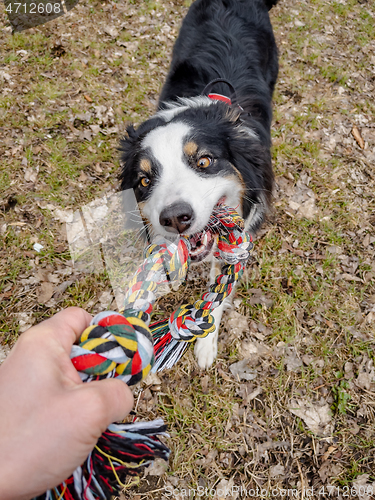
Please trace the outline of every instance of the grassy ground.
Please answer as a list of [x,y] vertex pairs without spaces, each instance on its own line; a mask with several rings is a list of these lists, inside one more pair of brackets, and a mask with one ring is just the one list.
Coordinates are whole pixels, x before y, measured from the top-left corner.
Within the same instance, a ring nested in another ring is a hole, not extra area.
[[[375,299],[375,120],[375,7],[371,1],[339,0],[282,0],[271,14],[280,52],[280,74],[275,97],[273,152],[277,183],[273,210],[256,243],[253,263],[239,289],[233,310],[227,313],[221,332],[218,360],[208,372],[200,372],[190,351],[175,369],[137,390],[137,410],[145,417],[163,416],[169,424],[173,454],[168,471],[155,468],[125,494],[125,498],[194,498],[193,488],[209,488],[200,498],[243,498],[245,490],[260,488],[253,496],[282,496],[309,497],[354,497],[362,491],[375,492],[375,371],[374,367]],[[58,209],[75,209],[118,188],[118,139],[129,120],[138,123],[152,114],[167,68],[174,39],[189,4],[173,1],[96,2],[83,0],[67,15],[40,27],[12,36],[3,11],[4,28],[0,30],[2,58],[0,65],[0,308],[1,342],[4,352],[28,326],[69,305],[79,305],[91,311],[109,307],[112,300],[108,275],[86,275],[72,268],[63,226],[58,219]],[[204,285],[196,273],[184,294],[198,293]],[[246,374],[234,375],[231,366],[245,358]],[[161,310],[171,310],[173,297],[160,304]],[[33,249],[34,242],[44,245],[39,253]]]

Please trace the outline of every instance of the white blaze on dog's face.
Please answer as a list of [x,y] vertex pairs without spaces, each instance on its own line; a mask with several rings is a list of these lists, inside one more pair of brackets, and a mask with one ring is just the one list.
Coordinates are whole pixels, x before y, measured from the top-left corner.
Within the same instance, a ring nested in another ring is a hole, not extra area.
[[215,205],[220,201],[234,207],[239,207],[243,192],[240,176],[236,175],[229,162],[215,157],[214,151],[209,151],[207,147],[200,146],[194,138],[194,131],[191,125],[177,121],[156,128],[146,135],[141,144],[140,175],[142,187],[149,192],[141,205],[143,215],[152,224],[153,232],[167,237],[177,233],[197,236],[191,238],[193,260],[199,261],[206,257],[213,246],[214,238],[207,225]]

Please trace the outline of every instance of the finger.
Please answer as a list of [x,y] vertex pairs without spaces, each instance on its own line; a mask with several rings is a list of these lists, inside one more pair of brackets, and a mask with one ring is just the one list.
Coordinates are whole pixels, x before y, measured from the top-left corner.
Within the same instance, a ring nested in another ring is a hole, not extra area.
[[129,387],[122,381],[118,379],[102,379],[104,380],[90,382],[89,384],[85,384],[85,389],[89,391],[94,391],[96,392],[95,396],[99,398],[100,409],[97,413],[101,420],[102,432],[107,428],[110,423],[121,421],[127,416],[133,407],[134,403],[133,395]]
[[40,333],[48,332],[49,335],[54,335],[59,341],[67,353],[70,354],[72,346],[79,338],[85,329],[89,326],[92,316],[83,309],[78,307],[70,307],[58,313],[52,317],[46,320],[36,327],[32,328],[30,332],[37,328]]

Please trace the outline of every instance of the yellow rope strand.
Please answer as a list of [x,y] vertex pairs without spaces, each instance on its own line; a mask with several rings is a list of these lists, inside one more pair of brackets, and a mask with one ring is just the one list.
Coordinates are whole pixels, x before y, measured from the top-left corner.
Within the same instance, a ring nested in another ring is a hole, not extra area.
[[125,466],[129,468],[137,468],[141,466],[144,462],[144,460],[143,460],[138,464],[133,465],[126,462],[124,462],[117,458],[115,458],[107,454],[99,448],[96,446],[94,447],[103,455],[110,460],[114,459],[115,461],[120,463],[120,464]]
[[67,489],[67,485],[66,483],[62,492],[58,498],[57,500],[62,500],[62,497],[63,499],[65,493]]

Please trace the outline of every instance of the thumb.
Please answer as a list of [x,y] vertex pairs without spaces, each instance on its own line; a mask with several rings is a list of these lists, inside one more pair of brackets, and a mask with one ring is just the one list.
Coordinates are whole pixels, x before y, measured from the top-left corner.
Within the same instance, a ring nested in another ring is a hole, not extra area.
[[86,390],[91,393],[92,397],[95,393],[95,399],[98,407],[96,411],[99,426],[102,427],[102,433],[107,428],[109,424],[123,420],[129,413],[132,410],[134,402],[133,394],[127,384],[118,379],[109,378],[84,384]]

